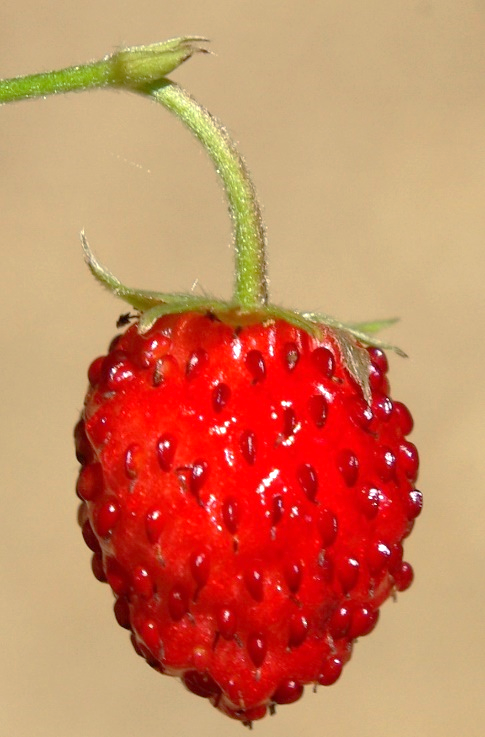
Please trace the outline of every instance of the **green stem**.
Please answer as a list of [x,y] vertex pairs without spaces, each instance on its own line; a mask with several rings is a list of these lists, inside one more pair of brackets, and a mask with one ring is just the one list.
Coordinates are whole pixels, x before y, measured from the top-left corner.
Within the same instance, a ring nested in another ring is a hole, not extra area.
[[133,47],[121,50],[98,61],[47,72],[8,79],[0,79],[0,104],[73,91],[105,87],[124,87],[130,90],[134,87],[161,79],[171,72],[196,52],[206,52],[205,48],[199,44],[207,39],[199,37],[182,37],[146,46]]
[[102,87],[115,83],[113,72],[113,66],[110,59],[88,65],[70,67],[65,69],[10,79],[0,80],[0,104],[10,102],[79,90],[84,90]]
[[265,255],[265,236],[260,209],[250,175],[233,142],[224,127],[186,92],[165,77],[196,51],[206,51],[199,43],[205,40],[198,37],[184,37],[149,46],[135,47],[117,52],[100,61],[49,72],[10,79],[0,80],[0,104],[30,98],[103,87],[118,87],[149,96],[160,103],[182,121],[200,141],[210,156],[220,177],[227,196],[235,234],[236,281],[234,291],[234,305],[244,311],[251,311],[267,305],[268,300]]
[[217,172],[221,179],[228,199],[235,235],[236,282],[234,292],[234,302],[244,310],[251,310],[266,305],[268,300],[265,255],[265,238],[261,212],[252,181],[245,164],[224,127],[203,107],[184,90],[170,80],[165,80],[160,84],[138,90],[144,94],[148,93],[184,123],[203,145],[213,162]]

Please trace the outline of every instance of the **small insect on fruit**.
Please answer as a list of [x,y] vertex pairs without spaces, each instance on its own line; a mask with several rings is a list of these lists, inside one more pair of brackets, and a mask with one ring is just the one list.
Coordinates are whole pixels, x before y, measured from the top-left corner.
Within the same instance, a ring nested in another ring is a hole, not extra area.
[[[79,519],[86,545],[92,550],[93,575],[110,585],[115,597],[114,611],[118,624],[130,631],[134,649],[158,672],[179,677],[190,691],[207,699],[223,713],[249,725],[279,705],[298,701],[306,685],[333,685],[351,656],[354,641],[374,630],[383,601],[412,584],[413,570],[403,557],[403,543],[422,507],[421,493],[417,490],[418,452],[408,438],[414,423],[405,405],[390,398],[387,359],[379,341],[318,314],[286,311],[267,302],[264,262],[264,239],[259,210],[247,172],[223,128],[172,82],[154,90],[152,95],[165,105],[167,97],[195,113],[199,137],[215,158],[213,141],[220,145],[215,164],[224,180],[235,224],[236,286],[233,301],[226,303],[188,295],[169,295],[126,288],[97,262],[83,238],[87,261],[97,279],[136,308],[138,320],[113,340],[106,355],[95,359],[88,370],[89,388],[75,434],[80,471],[76,490],[81,501]],[[231,164],[249,195],[245,204],[235,203],[231,183],[223,173]]]

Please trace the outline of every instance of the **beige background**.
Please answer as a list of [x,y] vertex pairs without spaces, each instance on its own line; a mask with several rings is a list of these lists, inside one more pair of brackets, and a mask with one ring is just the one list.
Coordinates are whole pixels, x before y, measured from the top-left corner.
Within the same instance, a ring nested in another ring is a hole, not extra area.
[[[260,735],[359,737],[477,737],[484,734],[484,416],[485,82],[485,2],[481,0],[246,0],[139,0],[135,3],[95,0],[79,2],[4,0],[0,10],[0,77],[26,73],[98,58],[120,45],[150,42],[184,34],[207,35],[217,56],[194,58],[174,75],[227,124],[241,144],[266,209],[273,299],[291,305],[319,308],[349,320],[400,315],[403,321],[388,334],[412,356],[409,360],[392,359],[392,391],[414,410],[426,509],[406,550],[418,574],[414,586],[394,604],[385,605],[377,632],[360,642],[339,684],[305,698],[254,727]],[[205,290],[228,296],[231,282],[230,232],[224,204],[209,162],[184,129],[157,106],[122,93],[95,92],[9,106],[0,110],[1,375],[0,620],[0,732],[7,737],[140,737],[244,734],[241,729],[170,679],[155,675],[132,651],[125,634],[114,622],[109,591],[94,580],[75,520],[75,463],[70,435],[83,399],[86,365],[107,345],[122,307],[95,286],[82,261],[77,232],[84,226],[97,253],[123,280],[147,288],[186,290],[197,277]]]

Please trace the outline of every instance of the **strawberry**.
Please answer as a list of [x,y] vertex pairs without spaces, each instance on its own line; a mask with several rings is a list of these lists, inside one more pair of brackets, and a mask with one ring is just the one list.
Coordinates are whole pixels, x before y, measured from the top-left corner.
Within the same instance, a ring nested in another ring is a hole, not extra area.
[[[264,240],[259,210],[247,172],[223,129],[179,89],[166,84],[152,94],[162,102],[189,106],[197,123],[189,123],[215,160],[229,198],[236,234],[236,290],[230,303],[187,295],[169,295],[128,289],[97,262],[83,237],[86,260],[96,278],[136,309],[120,318],[120,326],[135,320],[88,369],[89,386],[75,436],[80,470],[76,490],[81,501],[79,520],[97,580],[109,583],[115,598],[114,611],[118,624],[130,631],[133,648],[159,673],[180,677],[188,690],[209,700],[219,711],[248,725],[277,706],[299,700],[306,684],[329,686],[335,682],[351,656],[354,641],[374,630],[382,602],[411,585],[414,571],[403,558],[403,543],[421,509],[422,495],[416,488],[419,454],[408,438],[414,423],[405,405],[390,398],[387,358],[378,340],[321,315],[284,310],[267,303],[264,263]],[[249,198],[240,204],[223,167],[230,162]],[[223,154],[214,154],[215,142],[222,145]]]
[[159,318],[149,331],[141,336],[135,324],[113,342],[107,356],[94,360],[89,370],[90,386],[76,436],[81,470],[77,486],[84,539],[93,551],[93,569],[97,579],[108,581],[116,597],[115,612],[118,623],[132,631],[133,646],[159,672],[180,676],[190,691],[209,698],[222,712],[247,722],[264,715],[268,706],[298,700],[306,683],[333,684],[351,654],[353,640],[373,630],[383,601],[412,582],[412,569],[403,560],[402,543],[421,507],[421,495],[415,488],[418,460],[416,449],[406,438],[413,425],[406,407],[389,399],[384,352],[370,348],[372,396],[370,406],[346,369],[331,329],[318,340],[288,323],[232,325],[209,316],[189,312]]

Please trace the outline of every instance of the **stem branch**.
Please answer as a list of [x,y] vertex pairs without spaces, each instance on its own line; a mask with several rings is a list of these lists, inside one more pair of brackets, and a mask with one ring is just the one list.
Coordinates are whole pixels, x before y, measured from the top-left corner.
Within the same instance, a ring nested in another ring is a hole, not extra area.
[[121,88],[148,96],[160,103],[182,121],[204,146],[214,164],[227,196],[234,229],[236,278],[233,297],[234,306],[246,312],[264,307],[268,301],[265,254],[265,236],[260,208],[249,172],[234,143],[221,123],[181,88],[165,77],[194,53],[207,50],[199,43],[206,40],[199,37],[183,37],[156,44],[121,50],[99,61],[60,70],[10,79],[0,80],[0,104],[25,99],[107,86]]

